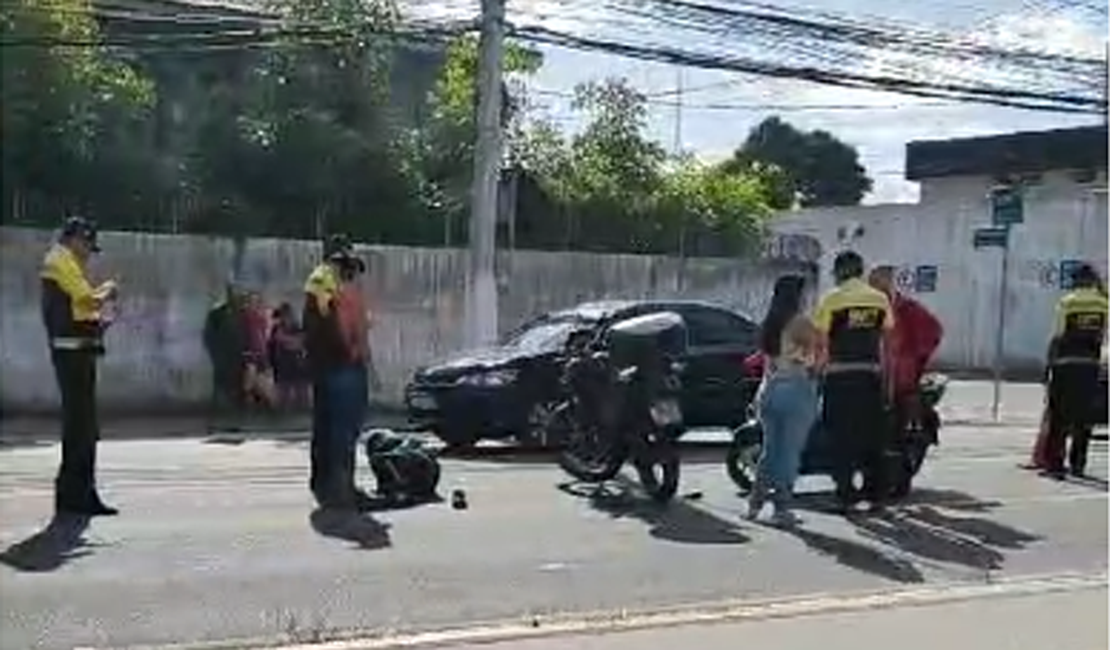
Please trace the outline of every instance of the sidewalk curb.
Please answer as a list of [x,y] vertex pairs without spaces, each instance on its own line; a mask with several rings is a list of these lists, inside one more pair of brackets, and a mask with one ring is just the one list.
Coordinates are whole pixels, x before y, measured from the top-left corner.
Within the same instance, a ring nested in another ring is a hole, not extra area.
[[528,623],[519,620],[410,634],[396,634],[389,630],[353,632],[334,635],[331,640],[305,643],[287,635],[266,639],[244,639],[205,643],[143,646],[134,650],[220,650],[269,648],[285,650],[418,650],[498,643],[588,634],[597,635],[639,630],[731,622],[748,622],[937,605],[989,599],[1027,597],[1057,593],[1107,589],[1108,573],[1095,574],[1066,573],[1009,579],[983,583],[951,583],[908,589],[862,592],[850,594],[814,594],[790,598],[730,601],[631,612],[626,610],[532,618]]

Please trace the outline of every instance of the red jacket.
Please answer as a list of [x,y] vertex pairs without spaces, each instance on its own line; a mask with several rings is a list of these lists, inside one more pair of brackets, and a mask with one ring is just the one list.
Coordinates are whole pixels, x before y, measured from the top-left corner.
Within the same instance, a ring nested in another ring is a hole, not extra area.
[[915,390],[928,364],[938,348],[943,336],[943,327],[937,318],[921,303],[907,296],[896,294],[892,300],[895,322],[895,326],[892,339],[893,351],[892,358],[895,390],[900,393]]

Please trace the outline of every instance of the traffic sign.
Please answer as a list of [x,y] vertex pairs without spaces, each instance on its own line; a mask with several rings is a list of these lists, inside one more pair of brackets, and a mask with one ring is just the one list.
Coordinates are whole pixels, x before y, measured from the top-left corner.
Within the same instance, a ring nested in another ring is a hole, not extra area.
[[1023,210],[1024,206],[1021,188],[1013,186],[1000,186],[991,189],[990,196],[992,223],[997,226],[1019,224],[1023,222],[1024,215]]
[[1008,245],[1008,240],[1009,228],[998,226],[987,226],[974,229],[973,237],[973,246],[977,249],[996,247],[997,248],[1006,248]]

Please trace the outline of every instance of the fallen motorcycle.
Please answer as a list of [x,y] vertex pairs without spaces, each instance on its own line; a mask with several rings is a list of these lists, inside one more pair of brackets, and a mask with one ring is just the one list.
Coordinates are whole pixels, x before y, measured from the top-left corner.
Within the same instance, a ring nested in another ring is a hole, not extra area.
[[[929,374],[922,379],[919,386],[920,411],[918,416],[906,423],[905,429],[894,436],[886,455],[889,461],[888,472],[891,488],[891,497],[901,499],[910,493],[913,481],[923,465],[930,447],[939,444],[940,417],[937,408],[945,393],[948,380],[943,374]],[[761,450],[763,433],[760,424],[753,414],[748,421],[733,432],[733,440],[726,457],[726,467],[729,477],[745,493],[751,490],[754,483],[758,461]],[[832,473],[835,457],[830,438],[819,421],[814,427],[802,456],[799,475],[828,475]]]
[[579,481],[598,483],[613,479],[627,461],[633,464],[648,495],[657,502],[667,502],[678,491],[680,464],[677,442],[685,430],[680,402],[682,360],[686,353],[686,327],[680,315],[666,312],[622,320],[596,333],[590,342],[571,350],[563,367],[562,382],[565,396],[549,421],[549,426],[559,428],[550,434],[567,440],[558,459],[561,468]]

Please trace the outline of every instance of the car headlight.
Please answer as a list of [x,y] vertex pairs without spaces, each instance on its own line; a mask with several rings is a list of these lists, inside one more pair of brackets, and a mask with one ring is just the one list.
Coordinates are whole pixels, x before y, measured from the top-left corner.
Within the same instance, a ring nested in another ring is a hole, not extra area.
[[493,371],[469,375],[460,378],[457,383],[461,385],[465,385],[487,387],[494,387],[503,386],[512,383],[517,378],[517,371],[513,370],[498,370]]

